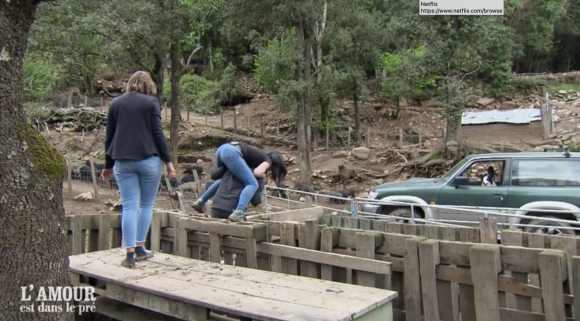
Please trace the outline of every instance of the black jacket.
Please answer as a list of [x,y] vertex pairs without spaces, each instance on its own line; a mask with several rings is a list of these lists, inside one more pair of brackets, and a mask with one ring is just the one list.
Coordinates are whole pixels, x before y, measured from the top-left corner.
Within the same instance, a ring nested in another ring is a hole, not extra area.
[[108,112],[105,147],[106,157],[105,168],[109,169],[113,167],[115,160],[142,160],[154,156],[160,157],[163,162],[167,163],[171,161],[171,157],[167,145],[165,135],[162,130],[160,109],[157,98],[148,96],[140,93],[128,93],[116,98],[112,102]]

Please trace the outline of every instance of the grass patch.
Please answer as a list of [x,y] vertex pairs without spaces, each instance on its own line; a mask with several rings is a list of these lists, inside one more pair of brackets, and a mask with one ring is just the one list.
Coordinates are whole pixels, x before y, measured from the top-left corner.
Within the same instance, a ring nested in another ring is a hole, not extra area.
[[580,83],[573,84],[567,83],[564,83],[555,85],[549,87],[548,91],[552,94],[557,94],[560,90],[571,91],[580,92]]

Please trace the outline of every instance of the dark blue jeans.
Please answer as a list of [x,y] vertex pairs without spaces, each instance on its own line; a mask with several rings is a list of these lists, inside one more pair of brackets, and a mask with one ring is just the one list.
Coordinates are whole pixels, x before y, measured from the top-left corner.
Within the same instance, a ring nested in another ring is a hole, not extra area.
[[[237,146],[230,144],[224,144],[217,149],[216,154],[216,167],[223,166],[227,167],[229,171],[245,185],[240,195],[236,210],[243,211],[245,210],[258,188],[258,182],[252,171],[246,163],[242,156],[241,150]],[[219,187],[221,180],[216,180],[206,191],[200,198],[205,202],[213,197],[216,193]]]

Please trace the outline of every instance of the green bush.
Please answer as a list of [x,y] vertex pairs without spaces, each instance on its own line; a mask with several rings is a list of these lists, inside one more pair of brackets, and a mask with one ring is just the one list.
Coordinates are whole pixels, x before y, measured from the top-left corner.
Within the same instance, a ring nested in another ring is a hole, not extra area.
[[254,57],[254,76],[260,85],[261,89],[269,93],[278,94],[282,86],[286,83],[294,79],[298,62],[302,57],[297,50],[297,46],[292,43],[295,41],[295,30],[292,28],[284,33],[281,37],[268,41],[267,45],[258,50],[259,54]]
[[182,77],[180,81],[181,101],[185,103],[190,110],[203,113],[215,110],[219,105],[220,101],[219,92],[220,88],[218,83],[193,74],[187,74]]
[[23,69],[23,89],[25,101],[45,101],[49,99],[57,87],[59,79],[59,74],[57,71],[58,66],[54,61],[51,54],[47,53],[39,57],[28,57],[24,60]]

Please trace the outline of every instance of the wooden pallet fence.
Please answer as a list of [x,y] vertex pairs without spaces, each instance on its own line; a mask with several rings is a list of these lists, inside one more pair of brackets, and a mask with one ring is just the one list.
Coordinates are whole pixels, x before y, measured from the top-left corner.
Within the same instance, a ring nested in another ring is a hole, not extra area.
[[[404,224],[387,221],[359,221],[350,228],[324,225],[317,220],[307,220],[303,223],[267,221],[232,223],[228,221],[156,212],[153,216],[149,247],[153,250],[216,262],[366,286],[390,289],[399,292],[399,297],[393,302],[394,320],[417,321],[439,321],[490,320],[511,321],[546,320],[563,321],[580,320],[580,257],[578,253],[578,239],[525,233],[515,230],[503,230],[502,245],[493,244],[493,239],[480,236],[483,229],[489,235],[494,233],[494,221],[483,221],[481,229]],[[120,214],[102,215],[67,216],[70,252],[75,254],[120,246]]]

